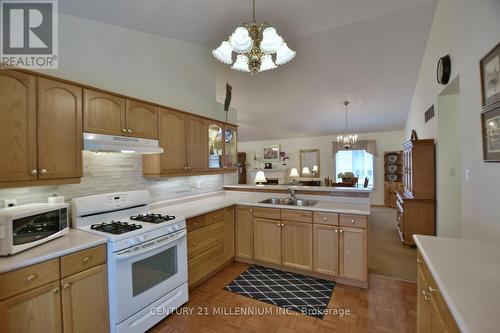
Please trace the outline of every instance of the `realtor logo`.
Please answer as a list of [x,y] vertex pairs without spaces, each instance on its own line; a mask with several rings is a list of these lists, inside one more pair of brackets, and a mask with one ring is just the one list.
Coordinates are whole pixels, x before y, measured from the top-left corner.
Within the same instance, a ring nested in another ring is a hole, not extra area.
[[1,33],[0,66],[5,67],[14,67],[34,69],[53,69],[58,67],[58,22],[57,1],[54,0],[50,1],[1,1],[0,4]]

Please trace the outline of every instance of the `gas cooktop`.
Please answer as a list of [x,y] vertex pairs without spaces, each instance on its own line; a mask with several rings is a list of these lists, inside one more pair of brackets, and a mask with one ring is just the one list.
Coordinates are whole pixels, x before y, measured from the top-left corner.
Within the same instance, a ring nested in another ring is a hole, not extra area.
[[136,224],[132,224],[125,222],[116,221],[112,221],[109,223],[105,223],[105,222],[97,224],[93,224],[91,225],[91,229],[98,231],[114,234],[119,235],[117,234],[122,234],[124,233],[142,228],[142,225]]
[[141,214],[135,215],[130,217],[131,220],[150,223],[153,223],[157,224],[173,220],[175,219],[175,216],[157,214],[149,213],[147,214]]

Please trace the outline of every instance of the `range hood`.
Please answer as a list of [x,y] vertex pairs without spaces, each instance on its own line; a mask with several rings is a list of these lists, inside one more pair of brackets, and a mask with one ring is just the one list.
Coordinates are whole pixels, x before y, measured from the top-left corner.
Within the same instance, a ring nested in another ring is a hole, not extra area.
[[128,153],[151,154],[156,154],[163,153],[163,148],[159,146],[158,140],[147,139],[132,137],[119,136],[88,133],[84,133],[84,150],[98,152],[117,152]]

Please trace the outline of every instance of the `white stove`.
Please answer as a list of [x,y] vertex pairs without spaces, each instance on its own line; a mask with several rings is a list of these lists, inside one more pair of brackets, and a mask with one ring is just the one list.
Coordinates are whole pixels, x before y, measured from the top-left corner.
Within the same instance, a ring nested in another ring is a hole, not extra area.
[[187,269],[186,225],[184,217],[153,214],[149,213],[149,191],[128,191],[90,196],[72,199],[73,226],[81,230],[108,238],[108,276],[110,319],[110,332],[143,332],[150,328],[188,300]]

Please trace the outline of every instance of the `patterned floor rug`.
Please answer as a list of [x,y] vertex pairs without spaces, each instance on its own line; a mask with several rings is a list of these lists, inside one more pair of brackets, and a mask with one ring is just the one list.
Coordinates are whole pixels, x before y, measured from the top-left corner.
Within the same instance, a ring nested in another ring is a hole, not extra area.
[[322,319],[330,299],[336,282],[311,277],[260,266],[251,266],[231,283],[224,288],[226,290],[261,301],[266,303],[275,305],[317,318]]

